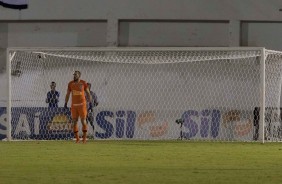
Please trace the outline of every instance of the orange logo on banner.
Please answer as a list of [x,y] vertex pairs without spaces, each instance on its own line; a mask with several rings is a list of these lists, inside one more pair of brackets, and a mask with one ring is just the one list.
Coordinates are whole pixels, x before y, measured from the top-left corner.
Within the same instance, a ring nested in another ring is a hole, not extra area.
[[[155,112],[149,111],[142,113],[138,115],[137,122],[138,126],[142,128],[145,124],[150,124],[156,121]],[[168,130],[168,124],[167,122],[163,122],[162,125],[153,125],[149,127],[151,137],[158,137],[162,136],[166,134]]]
[[252,129],[252,123],[250,119],[249,119],[245,121],[241,124],[236,124],[235,129],[235,134],[239,136],[244,136],[248,134]]
[[166,122],[165,121],[162,125],[158,126],[154,126],[150,127],[150,135],[153,137],[159,137],[166,134],[168,130],[168,123]]
[[252,129],[252,123],[250,119],[249,119],[242,121],[241,120],[241,112],[238,110],[231,110],[224,114],[223,119],[223,125],[226,129],[228,123],[235,123],[235,129],[234,133],[239,136],[244,136],[248,134]]
[[52,119],[52,121],[47,124],[47,128],[48,130],[65,131],[71,131],[72,129],[72,125],[70,121],[66,115],[62,114],[57,114],[59,115],[55,115]]
[[138,126],[141,127],[145,124],[148,123],[154,122],[155,120],[155,113],[150,111],[145,112],[140,114],[139,115],[137,119]]

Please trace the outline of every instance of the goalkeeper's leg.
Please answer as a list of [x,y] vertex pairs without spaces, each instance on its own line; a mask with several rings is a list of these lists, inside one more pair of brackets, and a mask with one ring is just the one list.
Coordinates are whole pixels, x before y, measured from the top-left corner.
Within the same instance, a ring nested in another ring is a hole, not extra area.
[[77,144],[80,140],[79,136],[79,132],[77,120],[74,120],[74,125],[73,129],[76,140],[76,142]]
[[79,110],[79,114],[81,119],[82,124],[83,138],[83,143],[86,143],[87,133],[88,128],[87,125],[86,119],[87,115],[87,112],[86,105],[84,106]]
[[88,127],[85,119],[83,120],[82,118],[82,124],[83,138],[83,143],[86,143],[87,133],[87,131]]
[[80,140],[79,136],[78,121],[78,109],[76,108],[71,108],[71,113],[74,125],[73,124],[73,129],[76,140],[76,142],[77,144]]

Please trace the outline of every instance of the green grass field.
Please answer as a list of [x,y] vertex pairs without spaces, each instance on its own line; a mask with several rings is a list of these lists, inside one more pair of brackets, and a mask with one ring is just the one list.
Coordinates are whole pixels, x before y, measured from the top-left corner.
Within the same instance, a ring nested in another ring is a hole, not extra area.
[[0,184],[28,184],[35,183],[58,184],[71,184],[91,183],[108,184],[113,183],[132,184],[145,184],[152,183],[156,184],[195,183],[216,183],[214,184],[226,183],[230,184],[235,183],[282,183],[282,143],[269,143],[265,144],[255,143],[235,143],[203,142],[167,141],[90,141],[86,144],[76,144],[70,141],[52,141],[40,142],[35,141],[31,142],[0,142]]

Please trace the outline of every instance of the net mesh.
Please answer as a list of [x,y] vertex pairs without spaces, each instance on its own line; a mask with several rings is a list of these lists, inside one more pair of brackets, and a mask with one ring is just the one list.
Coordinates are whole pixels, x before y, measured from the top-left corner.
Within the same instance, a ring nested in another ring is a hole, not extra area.
[[[256,50],[189,50],[152,49],[148,50],[137,49],[103,50],[58,50],[43,49],[39,50],[22,50],[12,51],[14,56],[11,62],[12,83],[11,88],[12,96],[12,139],[73,139],[71,116],[70,110],[63,108],[67,85],[72,80],[74,71],[79,70],[82,74],[81,79],[91,83],[91,90],[97,96],[98,106],[94,107],[94,113],[90,113],[88,136],[95,139],[179,139],[202,140],[239,141],[250,141],[257,140],[259,135],[259,110],[261,98],[261,69],[260,62],[262,54],[260,49]],[[266,140],[280,140],[280,119],[281,72],[282,68],[281,53],[267,50],[265,64],[265,95],[266,117],[265,132]],[[46,100],[52,81],[56,82],[56,89],[59,93],[58,100],[58,107],[48,107]]]

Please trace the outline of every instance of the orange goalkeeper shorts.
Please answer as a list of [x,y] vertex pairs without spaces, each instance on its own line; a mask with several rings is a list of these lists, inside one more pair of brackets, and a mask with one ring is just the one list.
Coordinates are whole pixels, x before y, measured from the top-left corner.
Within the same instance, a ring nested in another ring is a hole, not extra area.
[[82,119],[86,119],[87,113],[87,111],[86,104],[82,104],[84,105],[74,106],[72,106],[71,111],[72,120],[73,119],[78,119],[80,117]]

